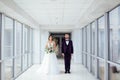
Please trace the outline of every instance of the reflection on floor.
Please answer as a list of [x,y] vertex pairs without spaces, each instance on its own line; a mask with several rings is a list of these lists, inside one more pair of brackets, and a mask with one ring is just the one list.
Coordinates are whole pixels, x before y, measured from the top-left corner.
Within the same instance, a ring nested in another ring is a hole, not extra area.
[[43,76],[39,75],[35,75],[36,71],[39,69],[40,65],[34,65],[24,73],[15,80],[96,80],[82,65],[78,64],[72,63],[71,70],[71,74],[64,74],[64,66],[62,62],[60,62],[59,65],[61,72],[60,74],[56,75],[49,75],[45,76],[41,75]]

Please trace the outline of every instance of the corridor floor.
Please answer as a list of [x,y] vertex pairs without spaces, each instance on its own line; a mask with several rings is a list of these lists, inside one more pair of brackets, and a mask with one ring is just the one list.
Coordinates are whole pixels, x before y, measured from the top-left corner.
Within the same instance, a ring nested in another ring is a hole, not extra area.
[[34,65],[25,72],[15,80],[96,80],[93,76],[93,75],[88,72],[81,64],[78,64],[72,63],[71,70],[71,74],[64,74],[64,66],[62,62],[60,62],[59,65],[61,71],[60,74],[56,75],[49,75],[45,76],[41,75],[37,75],[35,74],[38,69],[39,69],[40,65]]

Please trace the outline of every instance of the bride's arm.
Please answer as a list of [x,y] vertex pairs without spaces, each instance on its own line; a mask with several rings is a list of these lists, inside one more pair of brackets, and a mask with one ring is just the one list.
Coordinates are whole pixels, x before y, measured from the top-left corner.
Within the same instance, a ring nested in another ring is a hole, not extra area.
[[54,45],[54,49],[56,49],[56,44],[53,40]]
[[45,47],[46,48],[48,48],[48,41]]

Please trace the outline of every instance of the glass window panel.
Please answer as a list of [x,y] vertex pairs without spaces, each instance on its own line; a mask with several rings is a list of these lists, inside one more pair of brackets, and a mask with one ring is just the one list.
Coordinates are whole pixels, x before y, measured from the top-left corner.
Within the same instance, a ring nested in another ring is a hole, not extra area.
[[104,33],[105,29],[105,17],[104,16],[102,17],[98,20],[98,31],[99,37],[98,41],[99,39],[98,44],[99,48],[99,52],[98,56],[102,58],[104,58],[104,52],[105,38],[105,31]]
[[82,30],[82,51],[84,51],[84,27]]
[[95,55],[95,28],[96,26],[94,21],[92,24],[92,54]]
[[86,43],[87,45],[86,38],[86,26],[84,29],[84,50],[86,53],[86,45],[87,47]]
[[[2,68],[2,63],[0,61],[0,74],[2,74],[2,69],[1,66]],[[2,77],[3,76],[0,76],[0,80]]]
[[28,58],[26,53],[23,57],[23,65],[22,63],[23,67],[23,70],[27,69],[28,65],[27,67],[27,58]]
[[23,39],[23,45],[24,43],[23,48],[23,52],[24,50],[23,56],[24,54],[23,59],[23,68],[24,70],[28,68],[28,60],[29,56],[28,58],[29,51],[28,44],[30,39],[28,37],[28,29],[25,25],[23,29],[23,35],[24,33],[23,37],[24,41]]
[[2,42],[2,34],[1,36],[2,32],[2,14],[0,12],[0,61],[2,58],[1,54],[2,55],[1,50],[2,44],[1,46]]
[[[87,53],[90,54],[90,25],[88,25],[87,28]],[[89,70],[90,68],[90,57],[91,56],[87,55],[87,66]]]
[[90,69],[90,55],[87,55],[87,68]]
[[29,61],[29,66],[31,66],[32,62],[32,54],[30,54],[28,55],[29,59],[28,57]]
[[92,74],[95,75],[95,59],[96,58],[92,57]]
[[90,55],[90,26],[91,25],[87,26],[87,51]]
[[82,28],[82,62],[84,65],[84,54],[83,56],[84,52],[83,54],[84,48],[84,28]]
[[87,30],[85,26],[83,29],[83,35],[84,33],[83,39],[84,37],[83,41],[84,39],[83,43],[83,47],[84,57],[84,64],[87,68],[87,55],[85,54],[87,46],[87,42],[86,41],[87,35],[86,30]]
[[14,69],[15,67],[14,71],[15,69],[15,74],[14,72],[15,76],[19,75],[21,71],[21,65],[22,67],[21,62],[22,49],[21,51],[22,47],[22,24],[16,21],[15,22],[15,60],[14,58],[15,62]]
[[21,56],[18,56],[20,57],[15,58],[15,68],[14,66],[15,70],[15,76],[19,75],[21,72]]
[[0,61],[0,80],[2,78],[1,74],[3,74],[2,70],[1,66],[2,68],[2,63]]
[[7,60],[3,63],[5,64],[4,70],[5,68],[5,80],[11,80],[12,79],[12,75],[13,69],[12,71],[13,65],[13,60],[9,59],[11,60]]
[[109,79],[112,80],[120,80],[120,66],[118,66],[110,64],[109,67]]
[[84,66],[86,66],[86,54],[82,55],[84,56]]
[[32,36],[32,29],[31,28],[27,30],[29,30],[29,41],[30,45],[29,43],[29,48],[28,61],[28,66],[31,66],[32,62],[32,50],[33,52],[32,41],[33,37]]
[[6,57],[9,58],[13,57],[13,20],[7,17],[5,17],[5,21],[4,34],[4,55],[5,59]]
[[104,62],[99,60],[99,78],[100,80],[104,80],[105,71],[104,73],[105,70],[104,63]]
[[31,59],[31,63],[32,65],[33,57],[33,29],[30,29],[30,53]]
[[82,64],[84,64],[84,54],[82,54]]
[[[84,40],[85,43],[84,46],[85,48],[84,49],[85,53],[88,53],[87,52],[87,27],[85,27],[84,31],[85,29],[85,37],[84,35],[85,39],[84,38],[85,42]],[[88,60],[87,62],[88,59],[86,54],[85,55],[85,65],[88,69]]]
[[[2,31],[1,23],[2,21],[2,14],[0,14],[0,74],[1,74],[3,74],[2,73],[1,68],[2,64],[1,63],[2,56],[1,49],[2,45],[1,47],[2,40],[1,42],[2,35],[1,37]],[[0,80],[1,78],[1,76],[2,75],[0,75]]]
[[118,7],[116,8],[109,13],[110,25],[109,31],[110,33],[110,60],[117,63],[120,63],[120,7]]
[[16,50],[15,55],[16,56],[22,55],[21,54],[21,50],[22,38],[22,24],[18,22],[16,22],[15,27],[15,39],[16,37],[15,41],[16,39],[15,44],[15,50],[16,48],[15,52]]
[[24,54],[27,54],[28,52],[28,40],[29,42],[28,35],[28,30],[25,26],[24,29]]

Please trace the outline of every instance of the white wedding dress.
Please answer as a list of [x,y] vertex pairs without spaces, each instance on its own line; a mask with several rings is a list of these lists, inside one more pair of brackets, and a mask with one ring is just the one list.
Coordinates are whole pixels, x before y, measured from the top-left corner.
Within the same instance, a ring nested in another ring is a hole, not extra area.
[[[59,72],[58,63],[57,58],[55,53],[45,53],[44,56],[40,69],[37,70],[37,73],[43,75],[41,74],[46,75],[50,75],[48,74],[52,75],[60,73]],[[54,44],[52,43],[48,43],[48,47],[50,47],[52,45],[53,48]]]

